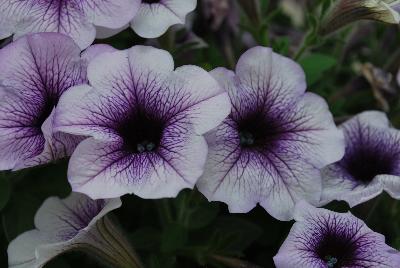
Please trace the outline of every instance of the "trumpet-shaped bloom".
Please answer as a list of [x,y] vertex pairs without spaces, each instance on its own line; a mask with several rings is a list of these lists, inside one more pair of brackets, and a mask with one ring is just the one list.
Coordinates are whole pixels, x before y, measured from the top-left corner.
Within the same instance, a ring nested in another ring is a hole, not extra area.
[[322,203],[325,204],[333,200],[344,200],[352,206],[359,204],[375,197],[385,190],[394,198],[400,199],[400,131],[391,127],[388,119],[383,112],[368,111],[358,115],[344,123],[341,126],[345,134],[346,150],[345,155],[342,160],[327,167],[323,170],[323,186]]
[[53,132],[53,125],[54,109],[58,102],[59,98],[69,87],[84,83],[86,79],[86,61],[80,57],[80,49],[69,37],[55,33],[42,33],[25,36],[4,48],[0,52],[0,170],[6,170],[11,169],[15,170],[42,164],[70,155],[81,138]]
[[274,53],[269,48],[257,47],[246,52],[240,59],[236,68],[236,73],[219,67],[211,73],[229,93],[233,109],[229,117],[218,127],[205,136],[210,147],[205,172],[198,183],[198,188],[208,199],[227,203],[231,212],[247,212],[259,203],[275,218],[283,220],[290,220],[295,203],[303,199],[316,204],[319,200],[321,192],[321,182],[320,169],[342,158],[344,151],[344,140],[342,132],[337,129],[325,101],[320,97],[311,93],[305,93],[306,86],[304,73],[299,65],[289,59]]
[[75,0],[63,1],[59,0],[55,1],[49,0],[27,0],[23,1],[7,0],[0,0],[0,20],[3,22],[0,26],[0,39],[14,34],[14,39],[27,33],[48,32],[56,32],[65,34],[73,38],[76,43],[83,49],[87,47],[94,41],[96,34],[96,26],[104,28],[118,29],[130,22],[140,7],[140,0]]
[[127,50],[104,53],[94,58],[88,66],[89,85],[78,86],[70,89],[63,95],[57,108],[55,122],[57,130],[76,135],[92,136],[79,145],[72,156],[69,164],[68,177],[74,191],[85,193],[93,198],[108,198],[120,196],[127,193],[132,193],[145,198],[173,197],[182,189],[193,186],[202,173],[207,153],[207,146],[203,134],[217,126],[229,113],[231,108],[228,96],[208,73],[199,67],[191,66],[181,66],[174,71],[173,59],[168,52],[150,47],[136,46]]
[[[119,232],[115,228],[109,219],[105,217],[107,213],[120,207],[121,203],[120,199],[98,200],[95,201],[82,194],[72,193],[70,196],[62,200],[56,197],[50,197],[45,201],[36,213],[34,221],[36,229],[23,233],[10,243],[8,250],[9,263],[9,267],[18,268],[38,268],[42,267],[53,258],[66,252],[72,250],[81,250],[93,254],[102,259],[110,264],[117,265],[111,267],[120,267],[118,263],[129,263],[133,265],[124,267],[135,267],[137,260],[133,252],[128,258],[128,255],[118,254],[116,250],[131,250]],[[118,243],[115,242],[114,238],[118,238]]]
[[378,233],[374,232],[366,226],[364,222],[354,216],[350,213],[338,213],[323,209],[315,208],[304,202],[300,202],[296,207],[294,216],[296,221],[291,230],[287,238],[274,258],[274,261],[277,268],[291,268],[296,267],[319,268],[359,267],[374,268],[391,268],[400,267],[400,257],[399,252],[385,244],[385,237]]
[[196,8],[197,0],[143,0],[138,12],[131,22],[132,29],[140,36],[146,38],[155,38],[160,36],[165,33],[170,26],[177,24],[185,24],[185,19],[187,14]]

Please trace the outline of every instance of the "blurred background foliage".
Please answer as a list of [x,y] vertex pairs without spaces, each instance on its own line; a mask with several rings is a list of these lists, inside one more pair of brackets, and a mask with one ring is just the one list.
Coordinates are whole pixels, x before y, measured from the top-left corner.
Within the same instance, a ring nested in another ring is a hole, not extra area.
[[[145,40],[138,37],[129,29],[109,39],[96,41],[96,43],[107,43],[121,50],[137,44],[146,44],[166,49],[173,54],[177,66],[188,64],[197,64],[208,70],[221,66],[232,68],[242,53],[249,48],[258,45],[271,47],[277,52],[292,58],[301,64],[307,76],[308,90],[320,94],[327,100],[338,124],[363,110],[377,109],[387,111],[394,126],[400,127],[399,85],[396,78],[400,63],[400,42],[399,27],[372,22],[358,22],[327,36],[319,36],[319,29],[333,0],[198,0],[198,8],[188,19],[187,25],[174,27],[161,37],[153,40]],[[229,214],[226,205],[217,202],[210,203],[196,190],[184,190],[176,199],[152,200],[143,200],[132,195],[123,197],[123,206],[112,215],[126,232],[127,236],[137,250],[148,268],[191,267],[234,267],[274,267],[272,259],[285,239],[293,222],[279,222],[259,207],[246,214]],[[19,234],[33,228],[33,221],[36,210],[47,197],[56,195],[62,197],[66,196],[70,190],[66,177],[67,159],[53,164],[28,170],[0,173],[0,267],[7,267],[7,244]],[[372,229],[385,235],[389,245],[400,250],[400,203],[385,194],[350,210],[357,216],[365,221]],[[87,267],[102,267],[99,263],[82,253],[69,253],[56,259],[46,266],[56,268]],[[348,211],[348,206],[342,202],[333,202],[326,207],[336,211]],[[3,46],[10,41],[4,39]]]

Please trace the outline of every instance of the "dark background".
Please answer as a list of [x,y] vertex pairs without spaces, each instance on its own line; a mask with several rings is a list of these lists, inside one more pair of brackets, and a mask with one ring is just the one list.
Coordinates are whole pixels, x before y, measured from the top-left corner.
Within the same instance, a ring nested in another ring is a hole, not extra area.
[[[199,0],[197,9],[189,18],[190,23],[185,28],[173,27],[163,36],[155,40],[145,40],[140,38],[129,29],[107,40],[97,40],[96,43],[107,43],[119,49],[125,49],[137,44],[148,44],[168,50],[173,54],[177,66],[188,64],[199,65],[208,70],[221,66],[233,68],[240,55],[249,48],[258,45],[273,47],[276,52],[293,58],[301,64],[306,72],[309,90],[326,98],[338,124],[364,110],[386,110],[394,126],[400,126],[399,86],[395,78],[399,68],[400,56],[399,27],[372,22],[355,23],[327,36],[318,35],[318,30],[323,22],[321,12],[332,0],[308,1]],[[272,260],[290,230],[292,222],[278,222],[259,206],[247,214],[229,214],[225,205],[220,203],[209,203],[198,191],[185,190],[176,199],[154,200],[143,200],[134,196],[124,196],[122,208],[114,212],[114,220],[119,223],[145,263],[149,268],[188,267],[239,267],[246,262],[263,267],[274,267]],[[0,173],[0,267],[7,267],[7,244],[22,232],[33,228],[33,216],[43,200],[50,196],[65,197],[70,191],[66,176],[67,159],[49,165],[15,173],[5,172]],[[384,194],[350,210],[366,222],[372,229],[385,235],[388,244],[400,250],[400,202]],[[46,266],[55,268],[80,267],[99,267],[99,263],[82,253],[69,253],[56,259]],[[350,208],[344,203],[334,202],[327,206],[336,211],[346,211]],[[294,13],[286,12],[287,8],[282,8],[282,2],[294,5]],[[10,41],[4,40],[3,45]],[[367,79],[372,74],[373,79]]]

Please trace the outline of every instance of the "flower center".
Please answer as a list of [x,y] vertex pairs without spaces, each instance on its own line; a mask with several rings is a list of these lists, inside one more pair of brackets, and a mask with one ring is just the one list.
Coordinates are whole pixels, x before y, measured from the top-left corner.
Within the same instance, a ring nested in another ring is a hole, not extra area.
[[135,112],[126,120],[122,123],[118,130],[119,134],[123,138],[125,150],[132,153],[139,153],[152,152],[157,150],[159,146],[161,141],[164,128],[164,124],[163,121],[151,114],[145,112],[141,110]]
[[43,124],[50,115],[57,104],[58,102],[58,97],[47,97],[44,102],[44,104],[41,108],[38,114],[33,123],[33,126],[39,129],[41,128]]
[[393,175],[394,169],[394,157],[389,154],[375,150],[367,150],[363,149],[355,152],[345,159],[343,160],[345,164],[345,168],[354,179],[363,183],[369,184],[377,175],[388,174]]
[[353,261],[355,252],[354,243],[349,242],[347,237],[343,237],[340,235],[331,233],[325,235],[322,240],[316,248],[316,252],[320,259],[326,263],[328,268],[337,268],[345,266],[351,266]]
[[281,130],[278,124],[273,120],[268,118],[260,112],[256,112],[238,120],[237,123],[238,131],[240,142],[241,148],[262,149],[271,149],[275,144],[279,138]]
[[338,261],[338,259],[334,257],[328,255],[328,256],[325,257],[326,265],[327,263],[328,268],[334,268],[336,265]]
[[158,3],[162,0],[142,0],[143,3],[154,4],[154,3]]

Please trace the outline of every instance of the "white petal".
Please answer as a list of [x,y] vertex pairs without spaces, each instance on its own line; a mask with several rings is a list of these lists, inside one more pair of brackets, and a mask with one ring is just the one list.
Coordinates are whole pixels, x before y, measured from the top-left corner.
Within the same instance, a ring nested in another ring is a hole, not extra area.
[[50,259],[38,261],[36,254],[36,248],[40,245],[48,244],[53,242],[49,238],[45,236],[37,230],[33,230],[24,233],[20,235],[10,243],[7,250],[9,259],[8,262],[10,268],[39,268],[44,266],[44,264]]
[[140,8],[138,13],[131,22],[131,26],[136,33],[142,37],[147,38],[155,38],[160,36],[166,32],[169,27],[175,24],[184,24],[186,15],[190,12],[194,10],[196,6],[197,0],[170,0],[160,3],[151,5],[143,3]]
[[212,76],[202,69],[196,66],[187,66],[178,67],[167,79],[166,85],[170,91],[170,95],[178,95],[182,96],[181,104],[183,105],[179,109],[190,118],[190,119],[197,134],[203,134],[214,128],[218,125],[227,117],[230,112],[231,108],[230,100],[227,93],[219,85]]

